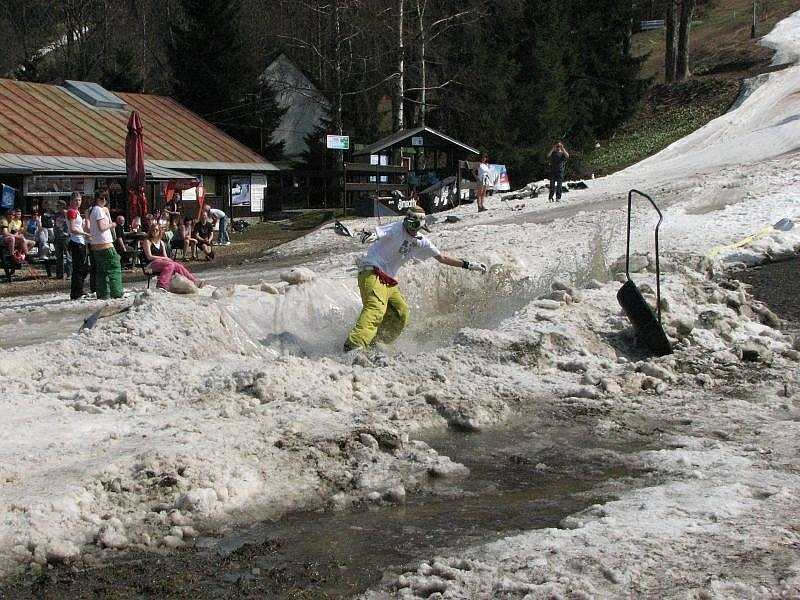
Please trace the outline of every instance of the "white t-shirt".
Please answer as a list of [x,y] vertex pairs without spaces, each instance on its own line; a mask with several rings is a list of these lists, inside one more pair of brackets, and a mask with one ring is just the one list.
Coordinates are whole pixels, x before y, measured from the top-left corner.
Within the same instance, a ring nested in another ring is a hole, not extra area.
[[105,208],[95,205],[91,210],[89,218],[90,224],[90,245],[109,244],[113,243],[113,237],[110,229],[103,231],[100,230],[98,223],[103,220],[109,220],[108,214]]
[[489,164],[481,162],[478,167],[478,181],[480,185],[485,185],[487,186],[491,184],[491,172]]
[[423,260],[441,255],[440,251],[426,238],[419,233],[415,238],[406,232],[402,221],[376,227],[377,241],[371,245],[365,258],[361,259],[360,266],[361,270],[372,267],[376,267],[396,280],[398,271],[403,264],[412,259]]
[[80,231],[83,231],[83,219],[79,211],[75,211],[78,213],[75,219],[68,221],[69,240],[78,244],[82,245],[86,245],[86,240],[85,236],[81,235],[77,235],[73,233],[70,229],[70,225],[74,224],[75,228]]
[[220,209],[212,208],[209,212],[218,219],[222,219],[222,218],[226,217],[226,213]]

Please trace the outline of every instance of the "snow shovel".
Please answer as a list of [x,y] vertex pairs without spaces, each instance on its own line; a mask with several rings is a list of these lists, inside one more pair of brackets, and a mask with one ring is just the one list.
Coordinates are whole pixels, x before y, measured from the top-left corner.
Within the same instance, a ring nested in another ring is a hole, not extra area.
[[126,312],[132,308],[133,303],[121,306],[107,305],[94,312],[88,317],[84,321],[78,332],[88,329],[93,329],[99,319],[109,317]]
[[[660,356],[672,354],[672,348],[661,324],[660,303],[660,279],[658,233],[663,216],[651,197],[637,190],[631,189],[628,196],[628,208],[626,258],[626,276],[627,280],[617,292],[617,300],[636,331],[638,336],[655,355]],[[655,245],[657,296],[657,316],[646,302],[636,284],[631,280],[629,270],[630,246],[631,208],[633,194],[637,194],[647,199],[659,215],[659,220],[655,227]]]
[[353,237],[353,235],[347,227],[343,224],[340,221],[336,220],[333,228],[335,233],[347,237]]

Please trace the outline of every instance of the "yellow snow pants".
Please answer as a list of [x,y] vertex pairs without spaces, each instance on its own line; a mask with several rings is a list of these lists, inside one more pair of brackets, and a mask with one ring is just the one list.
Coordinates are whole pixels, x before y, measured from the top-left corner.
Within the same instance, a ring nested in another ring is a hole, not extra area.
[[361,295],[363,307],[355,326],[349,333],[345,346],[351,348],[368,346],[375,341],[390,343],[400,335],[406,324],[408,318],[409,310],[405,301],[399,290],[399,286],[389,286],[381,282],[376,274],[370,271],[362,271],[358,277],[358,283]]

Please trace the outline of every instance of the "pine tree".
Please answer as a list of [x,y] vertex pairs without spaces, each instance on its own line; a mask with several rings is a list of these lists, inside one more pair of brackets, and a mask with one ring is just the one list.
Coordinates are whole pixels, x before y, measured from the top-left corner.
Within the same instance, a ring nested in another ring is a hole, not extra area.
[[223,129],[256,151],[278,159],[281,149],[269,143],[270,134],[282,115],[270,87],[258,83],[258,74],[253,54],[244,47],[238,32],[242,12],[240,0],[179,0],[183,10],[182,21],[171,24],[172,42],[167,50],[173,77],[173,94],[180,102]]
[[142,81],[134,52],[129,47],[121,46],[114,52],[114,59],[113,63],[103,70],[100,80],[101,85],[109,90],[119,92],[139,92],[142,88]]
[[572,34],[574,55],[569,68],[572,75],[570,94],[574,124],[571,129],[574,141],[581,145],[585,145],[593,141],[592,136],[606,134],[632,113],[644,90],[645,83],[639,80],[641,59],[632,56],[629,39],[633,15],[631,5],[613,0],[574,0]]
[[183,11],[182,23],[173,23],[171,28],[173,40],[169,47],[169,60],[173,76],[174,95],[183,104],[201,115],[219,112],[237,105],[240,101],[242,85],[250,86],[255,80],[255,74],[237,34],[237,24],[240,18],[240,0],[179,0]]

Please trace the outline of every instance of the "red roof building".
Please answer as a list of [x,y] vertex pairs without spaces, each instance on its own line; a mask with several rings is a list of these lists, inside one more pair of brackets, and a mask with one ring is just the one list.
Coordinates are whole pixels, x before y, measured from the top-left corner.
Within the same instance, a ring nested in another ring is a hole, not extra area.
[[[0,79],[0,182],[16,187],[23,207],[52,197],[67,196],[75,189],[90,196],[99,188],[114,190],[125,185],[125,141],[130,111],[138,111],[143,126],[148,193],[157,206],[168,180],[195,178],[202,181],[208,201],[236,216],[249,216],[262,212],[268,172],[278,170],[273,164],[171,98],[145,94],[111,93],[95,83],[68,81],[60,86]],[[191,202],[193,195],[187,189],[183,201]]]

